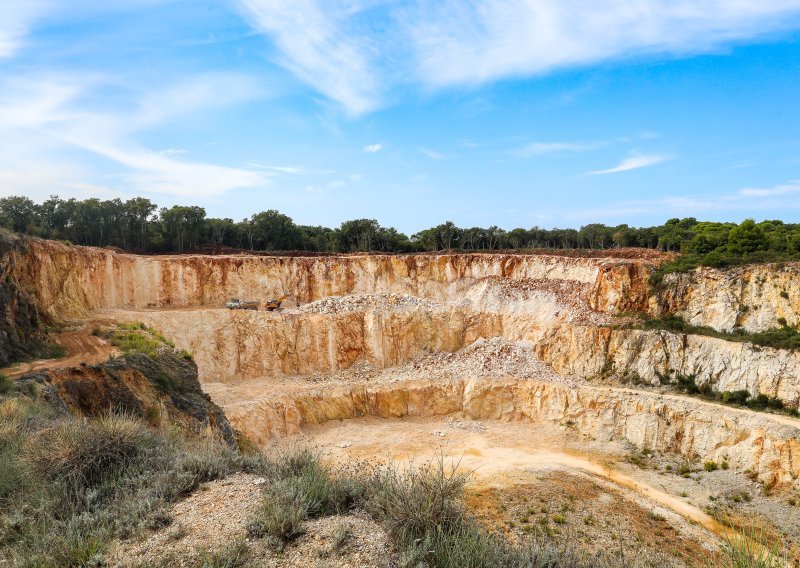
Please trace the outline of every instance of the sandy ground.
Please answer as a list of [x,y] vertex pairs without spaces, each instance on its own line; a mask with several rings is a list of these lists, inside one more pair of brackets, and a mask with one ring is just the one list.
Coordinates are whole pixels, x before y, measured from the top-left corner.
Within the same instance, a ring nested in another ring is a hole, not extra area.
[[[299,439],[303,442],[319,448],[332,462],[344,464],[394,461],[400,464],[419,463],[442,456],[446,461],[458,464],[459,469],[473,472],[472,493],[491,488],[502,488],[502,494],[537,482],[542,473],[557,472],[571,475],[576,488],[600,484],[613,489],[614,499],[622,499],[635,506],[638,516],[664,517],[674,530],[673,536],[684,543],[678,549],[696,551],[719,544],[715,535],[724,534],[726,529],[700,508],[642,479],[636,468],[624,463],[629,450],[619,444],[605,444],[602,448],[569,429],[543,424],[535,425],[492,421],[480,422],[461,421],[451,418],[386,420],[363,418],[307,428]],[[603,510],[586,513],[604,519]],[[298,442],[293,439],[285,442],[293,444]]]
[[54,359],[42,359],[17,364],[3,371],[6,376],[13,378],[32,372],[50,368],[74,367],[82,363],[91,364],[102,362],[117,350],[105,340],[91,334],[94,326],[104,321],[113,321],[113,318],[102,318],[81,325],[76,329],[72,329],[55,334],[54,341],[64,347],[67,353],[65,357]]

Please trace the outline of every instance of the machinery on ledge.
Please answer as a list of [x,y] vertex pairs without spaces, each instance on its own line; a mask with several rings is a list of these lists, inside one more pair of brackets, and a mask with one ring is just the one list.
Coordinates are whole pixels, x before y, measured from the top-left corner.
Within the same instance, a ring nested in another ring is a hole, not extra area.
[[257,311],[259,308],[259,301],[253,301],[242,300],[235,298],[228,302],[224,305],[230,310],[237,309],[253,310]]
[[294,294],[284,294],[279,298],[270,300],[266,302],[264,306],[266,310],[271,312],[276,311],[281,311],[281,305],[283,301],[290,297],[294,297]]
[[[231,310],[237,309],[244,310],[251,310],[258,311],[260,306],[258,301],[242,300],[237,298],[233,298],[224,305]],[[281,297],[269,300],[264,304],[264,308],[269,312],[280,311],[282,310],[281,305],[287,298],[294,297],[294,294],[283,294]]]

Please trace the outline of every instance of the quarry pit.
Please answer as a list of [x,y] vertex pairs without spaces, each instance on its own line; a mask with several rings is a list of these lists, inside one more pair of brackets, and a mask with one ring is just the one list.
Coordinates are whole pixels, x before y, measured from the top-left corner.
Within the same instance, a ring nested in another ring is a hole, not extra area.
[[[663,257],[654,252],[584,256],[488,254],[293,256],[140,256],[34,240],[11,257],[7,268],[36,300],[42,313],[61,326],[59,340],[70,353],[60,364],[99,363],[113,348],[90,332],[97,326],[142,321],[193,355],[203,389],[219,405],[235,428],[265,449],[294,443],[317,446],[332,463],[425,460],[440,455],[474,473],[469,504],[486,524],[516,540],[541,527],[559,534],[568,530],[587,548],[611,546],[616,538],[637,544],[645,554],[666,556],[677,565],[692,565],[746,521],[782,540],[794,556],[800,537],[800,508],[792,505],[800,491],[800,420],[790,416],[732,407],[678,393],[661,383],[671,375],[691,376],[718,391],[745,390],[779,399],[789,409],[800,405],[800,354],[707,336],[642,329],[641,318],[671,314],[720,331],[770,329],[780,320],[796,324],[800,313],[800,267],[767,265],[724,271],[708,269],[668,277],[657,292],[647,282]],[[295,295],[276,312],[225,309],[230,298],[272,299],[287,291]],[[12,376],[58,364],[42,361],[18,365]]]

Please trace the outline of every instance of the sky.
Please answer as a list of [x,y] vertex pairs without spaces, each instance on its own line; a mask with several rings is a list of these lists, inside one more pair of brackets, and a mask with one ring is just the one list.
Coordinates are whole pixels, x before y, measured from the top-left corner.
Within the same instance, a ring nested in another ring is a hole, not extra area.
[[103,198],[145,196],[162,206],[189,204],[205,206],[208,215],[239,220],[261,210],[277,209],[301,224],[336,226],[348,219],[371,218],[410,234],[449,219],[462,227],[576,227],[595,222],[644,226],[687,215],[710,220],[776,219],[800,223],[800,0],[184,0],[0,0],[0,196]]

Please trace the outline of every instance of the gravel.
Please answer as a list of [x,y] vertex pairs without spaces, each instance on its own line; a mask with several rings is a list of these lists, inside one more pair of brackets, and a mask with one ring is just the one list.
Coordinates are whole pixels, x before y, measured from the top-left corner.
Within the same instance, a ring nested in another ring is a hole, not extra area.
[[482,378],[497,379],[509,377],[525,380],[533,380],[573,385],[585,384],[583,380],[559,375],[550,366],[535,357],[532,343],[527,341],[512,342],[498,336],[490,339],[480,338],[467,347],[455,352],[442,352],[426,353],[399,366],[385,369],[377,369],[362,360],[347,369],[331,374],[314,374],[301,377],[305,380],[319,383],[358,382],[380,381],[385,382],[398,382],[423,378],[433,380],[453,380],[465,378]]
[[347,312],[370,310],[388,310],[419,309],[428,310],[442,307],[442,305],[432,301],[409,295],[392,293],[376,294],[327,297],[317,301],[303,305],[295,310],[298,313],[318,313],[333,314]]

